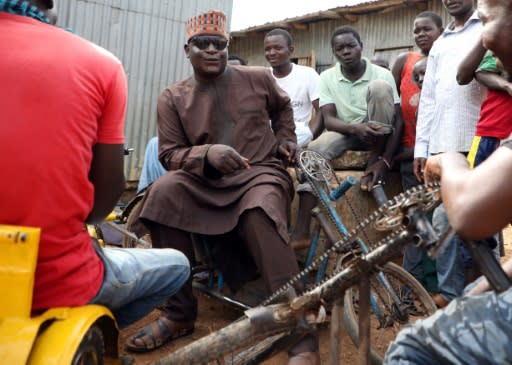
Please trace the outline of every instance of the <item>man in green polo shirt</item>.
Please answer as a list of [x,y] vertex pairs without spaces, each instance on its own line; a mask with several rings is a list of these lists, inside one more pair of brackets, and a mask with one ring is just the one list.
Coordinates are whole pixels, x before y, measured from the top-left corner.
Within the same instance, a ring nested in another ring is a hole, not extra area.
[[[366,171],[361,181],[361,188],[369,192],[374,184],[381,182],[390,168],[393,156],[398,146],[403,123],[400,108],[400,100],[392,74],[389,70],[373,64],[366,58],[361,57],[363,45],[358,32],[352,27],[344,26],[338,28],[333,32],[331,40],[332,51],[338,61],[335,66],[323,72],[320,76],[320,105],[326,129],[318,138],[309,144],[308,148],[323,154],[329,160],[339,157],[345,150],[367,150],[371,151]],[[311,193],[311,188],[306,184],[301,184],[297,190],[300,199],[298,220],[291,237],[291,242],[294,247],[299,248],[309,241],[310,210],[316,205],[316,199]]]

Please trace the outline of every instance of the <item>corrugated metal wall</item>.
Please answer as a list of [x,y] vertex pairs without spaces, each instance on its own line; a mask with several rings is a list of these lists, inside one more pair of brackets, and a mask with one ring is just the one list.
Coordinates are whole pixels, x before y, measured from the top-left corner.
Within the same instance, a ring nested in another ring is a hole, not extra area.
[[185,21],[196,14],[209,9],[221,9],[231,18],[233,0],[65,0],[57,1],[58,25],[71,27],[81,36],[98,44],[114,53],[123,63],[127,74],[129,91],[128,107],[126,125],[126,146],[133,147],[135,151],[126,161],[126,176],[128,180],[138,180],[143,161],[145,146],[148,140],[156,134],[156,101],[161,90],[167,85],[183,78],[192,72],[183,50],[185,39]]
[[[414,43],[412,31],[414,17],[422,11],[412,8],[404,8],[384,13],[361,15],[356,23],[350,23],[344,19],[319,21],[315,23],[310,23],[307,30],[291,30],[294,41],[294,57],[308,57],[313,50],[316,54],[317,69],[321,71],[335,62],[330,45],[330,40],[332,32],[337,26],[350,25],[357,29],[361,36],[363,44],[363,56],[370,57],[376,53],[380,53],[391,58],[390,65],[398,54],[406,49],[413,47]],[[268,66],[263,53],[263,41],[264,33],[237,38],[231,42],[230,51],[248,60],[250,65]],[[428,9],[441,15],[445,22],[450,18],[440,0],[429,0]],[[340,6],[344,5],[340,0]]]

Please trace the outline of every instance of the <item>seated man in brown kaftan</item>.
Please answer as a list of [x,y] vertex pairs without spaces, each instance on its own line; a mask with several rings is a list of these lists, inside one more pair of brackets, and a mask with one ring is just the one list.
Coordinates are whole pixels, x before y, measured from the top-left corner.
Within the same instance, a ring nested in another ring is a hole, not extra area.
[[[180,250],[193,262],[194,256],[190,233],[207,235],[222,253],[224,263],[219,263],[229,285],[235,288],[241,284],[241,279],[251,279],[257,271],[262,275],[269,294],[280,287],[300,270],[289,242],[287,222],[290,202],[293,195],[292,181],[284,165],[293,161],[296,148],[293,114],[289,97],[276,84],[270,73],[265,68],[226,66],[228,55],[227,48],[226,17],[221,11],[209,11],[187,21],[187,41],[185,52],[193,67],[193,75],[166,88],[158,99],[159,160],[169,172],[157,180],[147,191],[139,219],[150,229],[154,247],[170,247]],[[127,348],[134,351],[149,351],[177,337],[192,332],[197,315],[197,302],[192,292],[192,284],[190,278],[182,289],[161,308],[161,317],[128,339]],[[319,364],[317,338],[309,333],[290,350],[290,364]],[[241,253],[235,259],[234,252]]]

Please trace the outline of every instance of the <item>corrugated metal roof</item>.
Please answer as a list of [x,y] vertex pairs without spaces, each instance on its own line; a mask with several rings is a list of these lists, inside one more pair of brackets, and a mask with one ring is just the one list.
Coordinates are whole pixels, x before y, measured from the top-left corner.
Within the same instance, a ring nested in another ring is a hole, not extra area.
[[[412,31],[414,20],[418,13],[427,9],[438,13],[443,19],[446,25],[450,17],[440,0],[429,0],[425,5],[425,9],[418,9],[416,5],[404,7],[394,8],[387,11],[373,12],[358,16],[357,22],[351,22],[344,18],[331,19],[331,18],[306,24],[304,28],[296,27],[289,29],[293,39],[294,51],[292,57],[303,58],[315,54],[315,67],[319,73],[335,62],[330,43],[331,34],[335,28],[345,25],[351,25],[360,33],[363,44],[363,55],[370,58],[376,54],[387,59],[391,66],[398,54],[415,48],[414,39]],[[276,25],[271,25],[268,29],[248,33],[242,37],[236,37],[231,41],[229,51],[242,57],[248,61],[250,65],[259,66],[269,66],[265,58],[263,50],[263,40],[266,32]]]
[[277,27],[286,28],[292,28],[296,27],[300,28],[304,24],[316,22],[323,20],[345,20],[352,22],[360,15],[382,11],[387,12],[392,10],[409,6],[415,5],[420,9],[425,7],[429,0],[380,0],[370,1],[352,0],[353,4],[342,6],[285,19],[247,28],[242,30],[231,32],[231,37],[233,38],[246,36],[248,33],[261,32]]

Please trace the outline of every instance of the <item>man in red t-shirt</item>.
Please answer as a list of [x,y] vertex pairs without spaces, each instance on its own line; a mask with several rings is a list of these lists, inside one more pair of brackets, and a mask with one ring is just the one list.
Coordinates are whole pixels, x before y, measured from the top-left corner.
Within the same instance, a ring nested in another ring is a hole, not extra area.
[[48,24],[47,11],[54,6],[51,0],[27,1],[0,1],[0,79],[2,83],[0,90],[0,151],[2,171],[0,182],[0,223],[5,224],[40,227],[41,235],[35,279],[32,309],[38,312],[47,308],[59,306],[78,306],[90,303],[99,303],[111,308],[121,327],[134,322],[177,291],[189,275],[188,262],[183,254],[173,250],[153,251],[110,249],[102,250],[93,243],[85,228],[85,223],[99,222],[111,211],[124,188],[123,162],[124,124],[127,95],[126,77],[120,61],[107,51],[71,33]]

